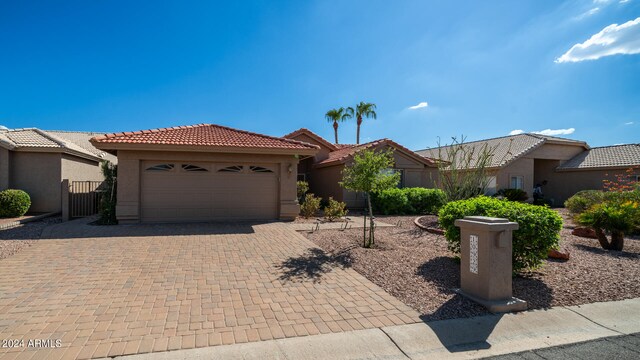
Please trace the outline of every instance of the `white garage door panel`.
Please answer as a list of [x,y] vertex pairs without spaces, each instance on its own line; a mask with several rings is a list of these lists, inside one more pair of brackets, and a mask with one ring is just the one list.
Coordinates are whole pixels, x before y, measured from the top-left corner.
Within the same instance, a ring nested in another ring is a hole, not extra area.
[[[222,173],[213,171],[205,172],[187,172],[182,170],[179,163],[175,163],[176,167],[169,172],[144,170],[160,162],[143,163],[141,178],[141,202],[142,222],[172,222],[235,219],[273,219],[277,218],[278,183],[276,173],[254,173],[248,172],[248,165],[244,173]],[[208,169],[216,169],[215,164],[200,164]]]

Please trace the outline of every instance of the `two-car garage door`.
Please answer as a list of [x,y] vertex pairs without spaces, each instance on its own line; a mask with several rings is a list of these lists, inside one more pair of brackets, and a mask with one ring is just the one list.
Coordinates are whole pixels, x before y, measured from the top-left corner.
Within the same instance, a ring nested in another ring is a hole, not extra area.
[[274,219],[278,217],[278,183],[277,168],[276,164],[207,163],[169,161],[144,161],[141,167],[141,221],[146,222],[180,222],[237,219]]

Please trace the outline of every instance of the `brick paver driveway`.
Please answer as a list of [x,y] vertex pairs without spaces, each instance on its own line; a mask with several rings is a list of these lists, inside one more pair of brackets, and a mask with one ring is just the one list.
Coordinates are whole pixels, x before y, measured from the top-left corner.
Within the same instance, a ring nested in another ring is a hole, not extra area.
[[[418,314],[352,270],[339,266],[337,260],[320,252],[305,238],[282,223],[250,224],[147,225],[98,227],[73,222],[58,225],[50,233],[54,239],[44,240],[0,262],[0,340],[25,340],[12,348],[0,348],[0,359],[91,358],[219,345],[419,322]],[[48,340],[39,344],[29,344],[30,339]]]

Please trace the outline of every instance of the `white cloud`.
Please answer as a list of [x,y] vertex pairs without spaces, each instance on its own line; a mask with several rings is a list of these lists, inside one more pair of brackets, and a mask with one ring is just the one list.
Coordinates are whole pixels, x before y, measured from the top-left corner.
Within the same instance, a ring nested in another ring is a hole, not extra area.
[[429,106],[427,102],[420,102],[419,104],[412,106],[411,106],[407,109],[414,110],[422,108],[425,108]]
[[0,130],[7,130],[8,128],[2,125],[0,125]]
[[630,0],[620,0],[619,3],[620,4],[628,3]]
[[513,130],[508,134],[511,135],[516,135],[524,133],[524,131],[519,129],[515,129],[517,130]]
[[635,123],[632,121],[631,122],[627,122],[623,125],[632,125]]
[[535,131],[532,133],[536,134],[553,136],[560,135],[567,135],[571,134],[575,132],[575,128],[569,128],[567,129],[557,129],[551,130],[553,129],[547,129],[540,131]]
[[596,60],[602,57],[620,54],[636,54],[640,53],[640,16],[634,20],[629,21],[621,25],[613,24],[606,27],[585,42],[576,44],[564,54],[555,60],[556,63],[573,62],[577,62],[587,60]]

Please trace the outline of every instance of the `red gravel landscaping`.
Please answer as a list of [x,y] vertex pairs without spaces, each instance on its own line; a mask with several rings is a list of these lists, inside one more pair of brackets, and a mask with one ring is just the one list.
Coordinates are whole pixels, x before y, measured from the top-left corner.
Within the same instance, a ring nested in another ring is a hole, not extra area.
[[[371,249],[362,249],[362,229],[334,230],[322,230],[303,234],[329,254],[328,259],[337,259],[335,266],[350,266],[364,276],[421,313],[425,321],[475,316],[488,313],[484,308],[454,293],[453,289],[459,286],[459,264],[452,253],[448,251],[444,236],[430,233],[420,229],[414,224],[415,216],[378,216],[378,220],[393,224],[400,222],[400,227],[376,228],[376,246]],[[547,260],[541,269],[515,277],[513,282],[514,296],[527,301],[530,309],[547,308],[553,306],[565,306],[640,297],[640,240],[636,238],[625,238],[625,247],[623,252],[602,250],[596,239],[583,238],[571,235],[573,225],[565,211],[561,208],[560,212],[565,219],[565,225],[561,233],[561,250],[570,252],[570,261]]]

